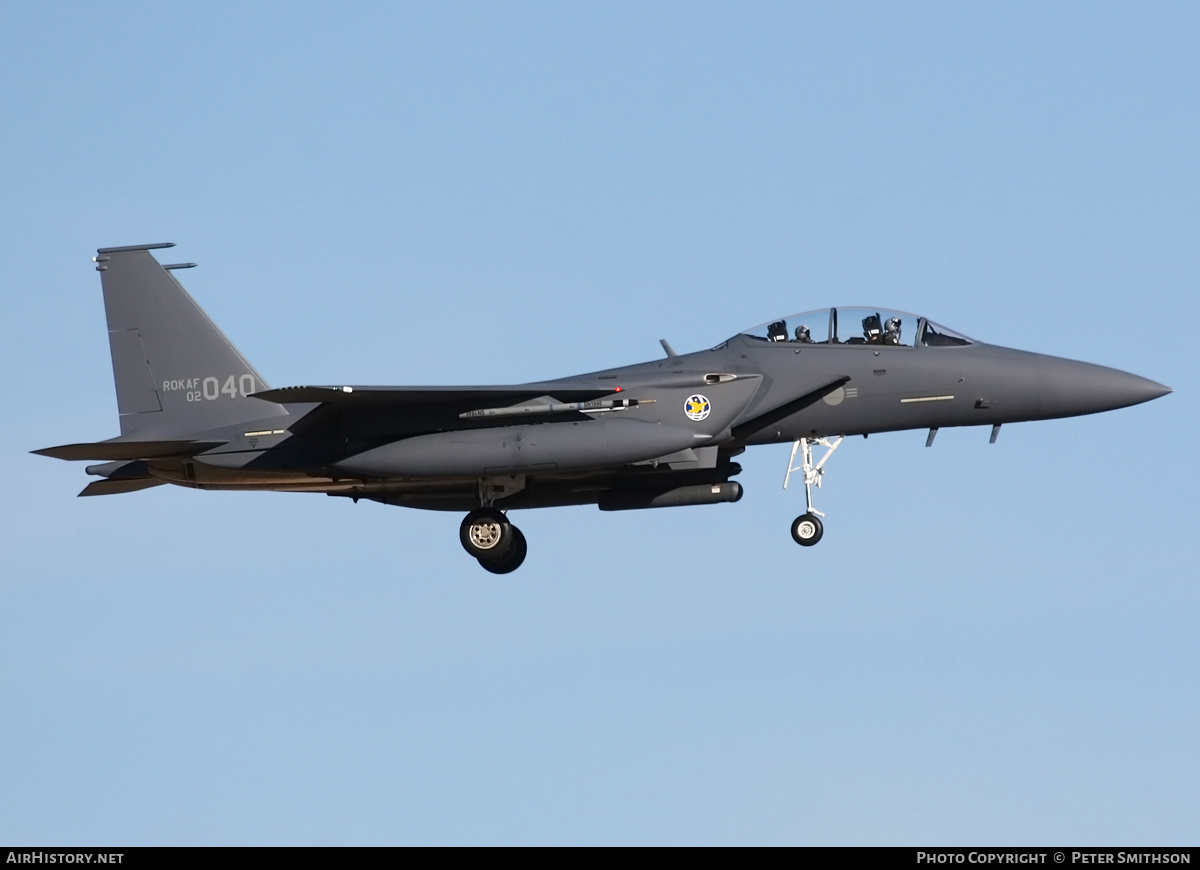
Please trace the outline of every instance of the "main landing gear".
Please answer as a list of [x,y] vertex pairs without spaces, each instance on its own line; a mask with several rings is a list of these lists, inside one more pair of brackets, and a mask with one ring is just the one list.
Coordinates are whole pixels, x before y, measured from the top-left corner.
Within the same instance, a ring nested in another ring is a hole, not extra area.
[[484,569],[495,574],[506,574],[516,570],[523,562],[527,553],[527,544],[524,536],[518,528],[510,523],[502,512],[492,507],[483,507],[469,513],[464,519],[460,527],[460,540],[467,553],[476,558]]
[[[812,546],[819,542],[823,535],[823,525],[820,518],[826,516],[813,508],[811,488],[814,484],[820,488],[824,472],[824,465],[843,440],[845,436],[840,436],[831,442],[824,437],[813,439],[801,438],[794,442],[783,486],[786,490],[792,474],[797,471],[802,471],[806,493],[807,512],[794,520],[791,525],[791,535],[796,543],[804,547]],[[828,450],[821,459],[814,464],[811,450],[814,444],[824,447]],[[796,467],[795,462],[797,452],[801,452],[801,464]]]

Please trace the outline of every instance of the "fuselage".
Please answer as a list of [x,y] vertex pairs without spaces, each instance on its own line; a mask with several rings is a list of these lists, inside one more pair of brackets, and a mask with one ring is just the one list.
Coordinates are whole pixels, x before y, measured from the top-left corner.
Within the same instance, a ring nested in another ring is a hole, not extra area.
[[618,410],[517,415],[509,408],[481,409],[508,416],[480,415],[480,400],[453,406],[443,415],[358,414],[350,407],[331,417],[326,406],[292,407],[292,413],[206,434],[227,444],[189,459],[150,463],[155,475],[172,483],[215,489],[266,489],[357,494],[406,505],[457,508],[478,498],[480,479],[522,477],[510,505],[516,507],[596,501],[601,493],[630,479],[643,483],[650,472],[703,483],[723,483],[740,469],[729,460],[748,446],[825,436],[1010,423],[1100,412],[1146,401],[1170,390],[1154,381],[1102,366],[980,343],[886,345],[868,342],[799,342],[739,334],[711,349],[535,384],[528,391],[552,401],[556,389],[590,387],[635,401]]

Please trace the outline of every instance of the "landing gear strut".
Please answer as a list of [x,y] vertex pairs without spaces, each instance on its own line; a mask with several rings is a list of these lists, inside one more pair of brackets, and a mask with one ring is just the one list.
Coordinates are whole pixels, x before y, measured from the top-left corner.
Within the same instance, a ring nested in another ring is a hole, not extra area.
[[[806,493],[807,512],[794,520],[791,526],[791,534],[796,543],[802,546],[812,546],[819,542],[823,534],[823,525],[820,518],[826,516],[821,512],[814,509],[811,490],[814,484],[820,488],[824,472],[824,465],[843,440],[845,436],[840,436],[831,442],[824,437],[813,439],[801,438],[794,442],[783,486],[786,490],[792,474],[797,471],[802,471]],[[814,464],[811,450],[814,444],[824,447],[828,450],[821,459]],[[798,450],[801,454],[801,466],[794,465]]]
[[481,566],[491,573],[505,574],[515,570],[522,564],[527,553],[527,542],[520,530],[509,522],[503,513],[493,507],[483,507],[469,513],[464,519],[460,527],[460,541],[467,553],[478,560]]

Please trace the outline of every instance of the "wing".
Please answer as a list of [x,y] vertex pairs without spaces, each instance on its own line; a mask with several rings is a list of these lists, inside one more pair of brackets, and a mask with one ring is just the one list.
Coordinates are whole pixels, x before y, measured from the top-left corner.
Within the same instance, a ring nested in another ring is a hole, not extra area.
[[562,402],[587,401],[619,392],[619,388],[598,388],[593,385],[577,385],[558,383],[537,383],[516,386],[408,387],[353,386],[294,386],[263,391],[252,394],[254,398],[281,404],[299,404],[318,403],[349,407],[380,406],[430,406],[479,402],[516,404],[548,396]]

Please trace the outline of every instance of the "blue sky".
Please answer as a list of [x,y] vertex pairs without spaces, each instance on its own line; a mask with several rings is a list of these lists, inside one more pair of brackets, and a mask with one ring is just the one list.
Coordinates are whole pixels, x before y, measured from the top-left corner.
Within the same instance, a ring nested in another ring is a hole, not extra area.
[[[8,8],[0,64],[0,235],[8,252],[0,358],[8,388],[2,441],[9,496],[0,531],[6,566],[0,580],[0,841],[11,843],[399,843],[1194,844],[1200,831],[1196,457],[1200,195],[1200,13],[1193,4],[357,4],[40,4]],[[1107,415],[1006,427],[992,447],[986,429],[901,433],[846,443],[831,462],[817,505],[829,515],[821,546],[801,551],[787,535],[804,493],[780,489],[788,447],[758,447],[745,455],[740,504],[613,515],[579,507],[522,515],[531,556],[515,575],[486,575],[456,544],[458,517],[303,495],[192,492],[168,486],[121,497],[78,499],[83,467],[29,455],[28,450],[118,433],[94,248],[155,241],[179,242],[170,259],[200,262],[182,280],[270,383],[506,383],[655,359],[662,336],[680,350],[703,348],[774,316],[838,303],[917,311],[980,340],[1111,365],[1170,384],[1175,395]]]

